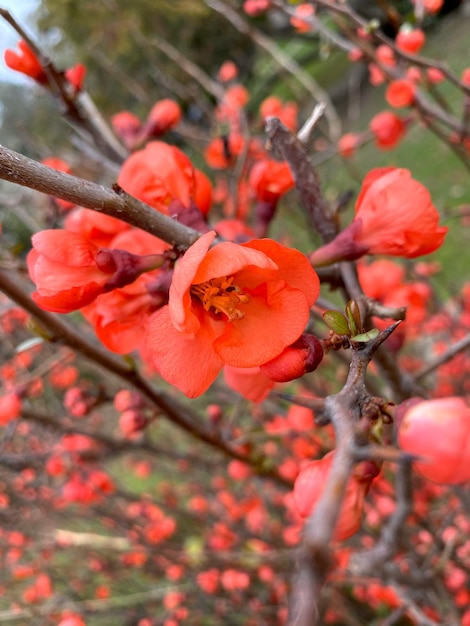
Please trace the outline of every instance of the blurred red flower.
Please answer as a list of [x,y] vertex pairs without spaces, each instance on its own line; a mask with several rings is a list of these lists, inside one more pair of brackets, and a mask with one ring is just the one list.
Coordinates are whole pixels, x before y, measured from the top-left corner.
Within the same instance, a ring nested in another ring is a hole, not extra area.
[[390,111],[383,111],[372,118],[369,124],[369,128],[374,135],[376,144],[380,149],[390,149],[396,146],[397,144],[404,135],[406,130],[406,126],[402,119],[394,113]]
[[47,83],[47,77],[41,64],[35,54],[24,40],[20,40],[17,45],[18,45],[19,51],[10,49],[6,49],[4,55],[4,60],[7,67],[24,74],[32,78],[37,82],[43,85]]

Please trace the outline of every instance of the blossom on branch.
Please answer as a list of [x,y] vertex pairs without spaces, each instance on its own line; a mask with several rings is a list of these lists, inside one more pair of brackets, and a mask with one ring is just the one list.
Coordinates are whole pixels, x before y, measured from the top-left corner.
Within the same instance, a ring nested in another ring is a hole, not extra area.
[[188,157],[177,148],[161,141],[155,141],[147,144],[145,148],[134,153],[125,161],[120,172],[117,182],[125,191],[167,215],[171,213],[170,206],[174,201],[178,201],[184,208],[189,208],[194,203],[204,216],[209,211],[212,200],[212,186],[205,174],[194,167]]
[[[31,78],[41,85],[47,87],[49,82],[46,72],[40,61],[34,52],[24,40],[19,40],[18,45],[19,51],[11,49],[6,49],[4,55],[5,65],[15,71],[22,73]],[[64,75],[68,84],[72,87],[74,94],[81,90],[86,73],[86,67],[82,64],[78,64],[64,71]]]
[[406,125],[403,120],[391,111],[383,111],[372,118],[369,124],[369,128],[374,136],[377,147],[386,150],[394,148],[402,138],[406,131]]
[[91,303],[101,294],[133,282],[142,273],[161,266],[165,259],[163,255],[155,255],[141,257],[122,250],[111,250],[98,247],[81,235],[63,230],[57,229],[41,231],[32,236],[33,248],[30,252],[27,259],[30,276],[38,289],[32,295],[33,300],[43,309],[60,313],[67,313],[81,308]]
[[216,233],[212,231],[200,237],[177,263],[169,293],[169,303],[154,314],[149,323],[146,341],[151,360],[163,378],[181,390],[189,397],[199,396],[211,385],[225,364],[245,368],[257,367],[273,359],[301,336],[309,317],[309,310],[319,294],[319,281],[304,255],[268,239],[251,241],[241,245],[225,242],[210,248]]
[[422,184],[412,178],[409,170],[389,167],[373,169],[365,178],[355,208],[355,216],[353,222],[332,241],[313,252],[310,258],[314,266],[325,265],[344,260],[355,260],[366,254],[382,254],[412,258],[433,252],[442,245],[447,229],[438,225],[439,215],[431,200],[430,194]]
[[19,40],[18,45],[19,51],[9,49],[5,50],[4,56],[4,60],[7,67],[30,77],[40,84],[44,85],[48,82],[46,74],[39,60],[35,54],[24,40]]

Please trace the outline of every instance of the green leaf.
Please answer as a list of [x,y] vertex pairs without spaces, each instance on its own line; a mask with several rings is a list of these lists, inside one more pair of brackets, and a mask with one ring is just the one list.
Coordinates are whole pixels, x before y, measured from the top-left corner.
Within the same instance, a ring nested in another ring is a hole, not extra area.
[[379,334],[379,330],[375,328],[372,329],[364,333],[359,334],[352,337],[351,336],[351,341],[362,343],[366,343],[371,340],[375,339],[378,335]]
[[348,322],[345,316],[341,312],[333,310],[328,310],[323,313],[323,319],[327,326],[336,333],[340,335],[346,335],[350,336],[351,334]]

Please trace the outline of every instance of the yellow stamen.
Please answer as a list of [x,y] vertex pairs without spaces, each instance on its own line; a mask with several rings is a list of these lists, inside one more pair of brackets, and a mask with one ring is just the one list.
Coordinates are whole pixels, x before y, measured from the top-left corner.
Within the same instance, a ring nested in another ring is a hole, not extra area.
[[212,311],[217,314],[222,313],[227,317],[230,322],[243,319],[245,315],[238,307],[241,304],[246,304],[249,300],[249,296],[242,293],[239,287],[233,284],[233,277],[222,277],[212,279],[209,281],[191,286],[191,294],[199,299],[206,311]]

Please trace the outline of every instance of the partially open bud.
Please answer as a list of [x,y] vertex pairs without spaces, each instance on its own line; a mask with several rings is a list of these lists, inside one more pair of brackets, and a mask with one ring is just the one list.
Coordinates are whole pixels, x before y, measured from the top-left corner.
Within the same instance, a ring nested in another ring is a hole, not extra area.
[[181,107],[176,102],[171,99],[164,99],[157,102],[153,107],[150,112],[144,127],[145,139],[155,138],[160,136],[177,125],[180,121],[182,117]]
[[315,336],[307,334],[303,334],[298,340],[289,346],[278,356],[272,360],[260,366],[260,370],[264,374],[271,380],[278,382],[287,382],[298,378],[309,372],[314,371],[320,363],[323,357],[323,349],[321,343]]

